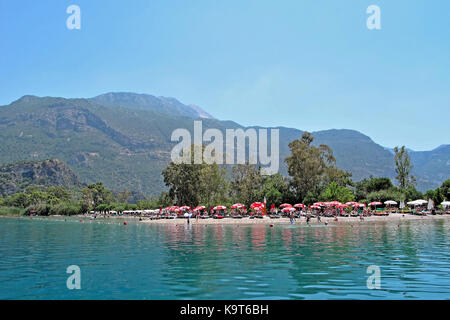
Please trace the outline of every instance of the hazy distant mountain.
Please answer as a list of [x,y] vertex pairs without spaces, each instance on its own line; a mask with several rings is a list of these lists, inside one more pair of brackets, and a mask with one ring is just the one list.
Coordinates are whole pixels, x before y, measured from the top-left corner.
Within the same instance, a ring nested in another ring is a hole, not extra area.
[[[193,132],[193,119],[202,117],[204,130],[208,128],[216,128],[220,130],[242,128],[239,124],[232,121],[219,121],[197,107],[185,105],[172,98],[165,98],[129,93],[110,93],[89,99],[67,99],[61,98],[25,96],[7,106],[0,107],[0,165],[25,160],[38,160],[57,158],[65,162],[84,183],[103,181],[110,189],[119,190],[128,189],[138,194],[158,194],[165,188],[160,172],[168,164],[171,150],[174,145],[170,140],[172,132],[177,128],[185,128]],[[394,177],[394,163],[392,153],[357,131],[349,130],[327,130],[313,133],[316,144],[327,144],[333,149],[339,167],[353,173],[353,179],[358,180],[371,175]],[[426,152],[412,152],[411,156],[415,166],[414,173],[418,176],[419,189],[434,188],[450,177],[450,149],[448,145]],[[288,142],[301,137],[302,131],[292,128],[278,127],[280,131],[280,173],[287,174],[286,165],[284,160],[289,154]]]
[[93,98],[89,99],[95,103],[105,106],[114,107],[119,107],[142,110],[150,111],[172,115],[184,116],[194,118],[208,118],[212,119],[213,117],[196,105],[185,105],[173,98],[157,97],[151,95],[145,94],[127,93],[122,92],[118,93],[111,93],[103,94]]

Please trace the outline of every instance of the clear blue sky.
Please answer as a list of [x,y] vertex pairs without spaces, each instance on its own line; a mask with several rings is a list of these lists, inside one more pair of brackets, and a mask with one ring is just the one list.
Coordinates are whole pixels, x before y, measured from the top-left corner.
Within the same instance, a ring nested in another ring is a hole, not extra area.
[[[128,0],[57,0],[0,0],[0,105],[8,104],[26,94],[42,96],[88,97],[111,91],[127,91],[174,97],[184,103],[198,105],[219,119],[231,119],[245,125],[285,126],[312,131],[336,128],[347,128],[361,131],[378,143],[388,147],[404,144],[415,150],[431,149],[450,142],[450,1],[364,0],[293,1],[233,0]],[[366,26],[366,8],[372,4],[380,5],[382,29],[369,31]],[[71,3],[81,7],[81,30],[67,30],[66,25],[66,9]]]

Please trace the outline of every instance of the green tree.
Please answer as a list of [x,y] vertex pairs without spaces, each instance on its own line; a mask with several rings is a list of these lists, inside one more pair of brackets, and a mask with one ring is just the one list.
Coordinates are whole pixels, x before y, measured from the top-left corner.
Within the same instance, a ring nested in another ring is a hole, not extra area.
[[132,195],[131,191],[127,190],[122,190],[124,191],[119,192],[117,196],[117,199],[122,203],[127,203]]
[[248,206],[254,202],[261,201],[261,194],[263,186],[264,179],[261,173],[261,168],[259,167],[257,168],[253,165],[247,163],[245,164],[238,164],[232,168],[231,194],[234,202],[240,202]]
[[300,139],[295,140],[288,144],[292,154],[285,160],[288,166],[288,172],[291,177],[290,183],[295,193],[297,200],[307,202],[315,200],[330,182],[335,182],[339,185],[344,186],[351,184],[350,174],[340,170],[336,166],[336,161],[330,148],[326,145],[321,145],[317,147],[312,145],[314,138],[310,133],[305,132]]
[[336,182],[331,182],[322,193],[320,197],[322,201],[332,201],[336,200],[345,203],[350,201],[354,201],[355,197],[352,190],[350,188],[338,185]]
[[364,179],[356,183],[355,188],[355,195],[358,200],[367,199],[367,196],[369,193],[376,192],[383,190],[387,190],[395,188],[390,179],[386,177],[381,177],[377,178],[371,177],[368,179]]
[[220,168],[218,164],[214,163],[209,165],[203,165],[200,174],[199,198],[201,203],[208,206],[220,203],[226,202],[229,195],[229,182],[226,178],[226,171],[224,168]]
[[395,170],[397,174],[396,179],[398,180],[400,189],[405,189],[411,186],[414,186],[416,181],[414,176],[411,175],[411,173],[413,166],[411,163],[410,158],[408,152],[405,148],[405,146],[400,147],[402,148],[396,147],[394,149],[395,154],[394,158],[396,167]]
[[95,208],[102,204],[109,204],[114,203],[115,199],[111,191],[104,187],[103,183],[99,182],[97,183],[88,185],[87,187],[83,188],[82,192],[82,196],[84,203],[85,207],[91,208]]

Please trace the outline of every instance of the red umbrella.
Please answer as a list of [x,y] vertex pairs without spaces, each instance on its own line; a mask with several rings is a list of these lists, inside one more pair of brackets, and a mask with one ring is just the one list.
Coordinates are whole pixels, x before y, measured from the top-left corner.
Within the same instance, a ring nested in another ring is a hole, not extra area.
[[314,206],[325,206],[325,203],[321,202],[317,202],[312,205]]
[[374,201],[376,202],[373,202],[369,203],[369,206],[373,206],[382,205],[382,203],[380,202]]
[[335,207],[340,208],[346,208],[350,206],[346,204],[345,204],[340,204]]
[[312,205],[311,208],[316,209],[321,209],[321,206],[319,205]]
[[362,203],[357,203],[351,206],[355,207],[365,207],[366,205]]
[[346,205],[352,206],[358,204],[357,202],[352,201],[350,202],[346,202]]
[[168,210],[171,211],[179,211],[180,209],[180,208],[176,206],[171,206],[173,207],[169,207]]
[[198,207],[194,208],[194,211],[197,211],[206,209],[206,207],[204,206],[196,206]]
[[182,210],[189,210],[192,208],[189,206],[183,206],[179,208]]
[[250,208],[253,209],[262,207],[263,208],[265,207],[264,203],[258,202],[254,202],[256,203],[252,203]]
[[342,204],[341,202],[337,201],[334,201],[330,202],[330,205],[333,206],[338,206]]
[[283,203],[285,204],[282,204],[278,207],[283,208],[288,207],[292,207],[292,205],[287,203]]
[[303,204],[295,204],[294,207],[297,208],[303,208],[306,206]]
[[224,210],[228,208],[225,206],[219,206],[221,205],[214,207],[213,210]]
[[231,209],[233,209],[242,208],[246,206],[244,204],[236,203],[237,204],[233,204],[231,207]]
[[291,207],[286,207],[284,208],[280,211],[287,213],[287,212],[291,212],[295,211],[295,208]]

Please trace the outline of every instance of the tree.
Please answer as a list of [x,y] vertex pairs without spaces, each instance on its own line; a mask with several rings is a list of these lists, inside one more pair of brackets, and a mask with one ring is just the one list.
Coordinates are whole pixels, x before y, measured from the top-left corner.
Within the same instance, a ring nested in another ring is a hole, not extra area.
[[336,161],[330,148],[326,145],[321,145],[317,147],[312,145],[314,138],[310,133],[305,132],[300,139],[295,140],[288,144],[291,151],[291,155],[285,159],[288,166],[288,172],[291,177],[290,183],[295,193],[297,200],[307,202],[314,201],[321,193],[327,185],[334,181],[339,185],[344,186],[351,183],[349,178],[350,174],[340,170],[336,166]]
[[129,199],[132,195],[131,191],[127,190],[122,190],[124,191],[119,192],[117,196],[119,202],[123,203],[127,203]]
[[227,200],[229,193],[229,183],[226,179],[226,171],[224,168],[220,168],[218,164],[214,163],[209,165],[203,165],[203,166],[200,172],[200,178],[199,195],[200,203],[210,206],[211,205],[224,202]]
[[[355,194],[357,199],[360,200],[367,199],[367,195],[373,192],[377,192],[383,190],[387,190],[395,188],[390,179],[386,177],[373,178],[372,176],[368,179],[364,179],[356,183],[355,188]],[[386,199],[389,200],[396,200],[394,199]]]
[[289,202],[290,200],[288,198],[290,194],[289,186],[286,178],[281,175],[280,173],[275,174],[264,177],[263,184],[259,197],[260,200],[266,197],[267,204],[279,204],[283,202]]
[[84,204],[84,208],[95,208],[102,204],[110,204],[115,201],[115,199],[111,191],[104,187],[103,183],[99,182],[97,183],[89,185],[82,190]]
[[331,182],[322,193],[321,196],[321,200],[324,201],[339,201],[343,203],[349,202],[350,201],[354,201],[355,197],[352,190],[350,188],[338,185],[336,182]]
[[232,168],[232,176],[231,189],[233,200],[236,202],[240,202],[248,206],[252,203],[257,201],[261,201],[261,191],[263,186],[264,180],[263,176],[262,176],[260,167],[256,168],[252,165],[247,163],[245,164],[238,164]]
[[408,152],[405,148],[405,145],[400,148],[396,147],[394,149],[395,155],[394,159],[395,159],[396,170],[397,175],[396,179],[398,180],[400,189],[405,189],[411,186],[414,186],[416,181],[414,176],[411,175],[411,171],[413,167],[410,161],[410,158]]
[[444,200],[450,201],[450,179],[444,181],[439,189],[441,193],[444,198]]

